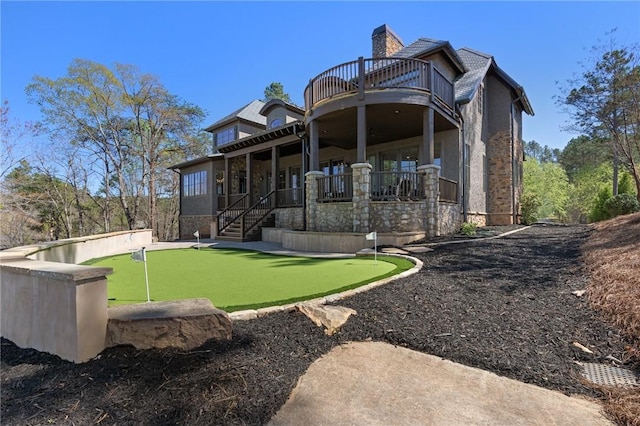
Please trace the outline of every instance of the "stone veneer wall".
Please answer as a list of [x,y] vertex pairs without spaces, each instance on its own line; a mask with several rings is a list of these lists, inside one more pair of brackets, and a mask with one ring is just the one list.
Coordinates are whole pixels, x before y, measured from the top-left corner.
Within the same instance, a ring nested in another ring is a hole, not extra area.
[[353,205],[349,202],[343,202],[339,203],[318,203],[316,207],[316,223],[314,231],[317,232],[352,232],[353,222]]
[[424,189],[426,206],[425,207],[425,227],[426,235],[430,237],[437,236],[439,235],[439,213],[438,209],[439,199],[439,173],[440,167],[436,165],[430,164],[428,165],[423,165],[418,167],[417,170],[424,173],[423,178],[423,185]]
[[370,223],[371,230],[382,233],[401,232],[408,232],[421,231],[425,229],[425,220],[426,202],[422,201],[386,201],[382,202],[371,202],[370,207],[371,214]]
[[209,215],[187,216],[181,215],[179,219],[180,223],[180,234],[179,239],[186,240],[190,240],[195,238],[193,235],[197,229],[201,238],[207,238],[211,237],[211,223],[215,220],[215,216]]
[[275,210],[275,227],[277,228],[297,230],[302,230],[304,227],[303,215],[304,211],[302,207],[297,208],[280,208]]
[[459,231],[462,223],[462,217],[459,206],[458,204],[446,203],[439,203],[438,209],[439,213],[439,231],[441,235],[446,235],[455,233]]
[[370,232],[370,174],[373,167],[368,163],[356,163],[351,166],[352,172],[353,186],[352,209],[352,232]]
[[487,225],[505,225],[513,223],[512,212],[512,175],[511,144],[509,131],[503,131],[497,133],[491,137],[487,145],[488,167],[488,212],[489,216]]
[[474,223],[479,226],[487,226],[487,216],[486,214],[476,213],[468,213],[467,216],[467,222],[472,223]]

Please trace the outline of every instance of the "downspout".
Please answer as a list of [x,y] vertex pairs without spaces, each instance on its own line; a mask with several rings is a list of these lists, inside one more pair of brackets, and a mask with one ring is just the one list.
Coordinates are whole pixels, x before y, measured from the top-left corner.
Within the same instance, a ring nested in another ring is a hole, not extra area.
[[514,107],[515,103],[521,100],[521,95],[513,100],[510,105],[510,133],[512,176],[511,188],[512,202],[512,218],[513,224],[517,223],[516,198],[515,188],[516,176],[516,169],[515,146],[515,133],[514,118],[515,114],[514,111]]
[[465,126],[465,122],[460,108],[460,104],[456,104],[456,108],[458,112],[458,116],[461,122],[461,126],[460,137],[461,143],[460,145],[462,153],[462,167],[461,167],[463,171],[462,176],[462,183],[461,200],[463,208],[463,222],[467,222],[468,210],[467,212],[466,198],[465,193],[466,195],[466,155],[465,132],[464,133]]

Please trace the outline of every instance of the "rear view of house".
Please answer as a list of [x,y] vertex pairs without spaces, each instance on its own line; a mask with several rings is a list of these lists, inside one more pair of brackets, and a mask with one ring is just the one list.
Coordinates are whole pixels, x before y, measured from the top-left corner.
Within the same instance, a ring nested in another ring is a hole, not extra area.
[[[195,230],[214,237],[244,240],[264,237],[292,248],[315,250],[343,248],[337,251],[350,251],[364,240],[361,235],[375,231],[391,245],[457,231],[464,220],[484,225],[512,224],[518,221],[523,156],[522,113],[534,114],[523,88],[504,72],[490,55],[467,48],[455,49],[446,41],[421,38],[408,45],[385,24],[372,32],[372,58],[359,57],[314,75],[304,93],[304,108],[275,99],[267,103],[255,100],[205,129],[213,134],[214,154],[173,166],[181,175],[180,236],[189,239]],[[356,246],[344,243],[351,238]]]

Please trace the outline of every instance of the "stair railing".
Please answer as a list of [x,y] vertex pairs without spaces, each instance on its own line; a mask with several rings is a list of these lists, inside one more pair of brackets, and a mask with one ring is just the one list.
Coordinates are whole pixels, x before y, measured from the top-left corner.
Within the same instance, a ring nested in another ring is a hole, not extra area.
[[249,193],[246,194],[233,203],[227,208],[217,215],[217,227],[218,233],[220,233],[234,222],[246,211],[249,200]]
[[241,214],[239,218],[241,222],[241,233],[243,240],[249,232],[257,225],[268,215],[275,209],[276,191],[273,190],[264,196]]

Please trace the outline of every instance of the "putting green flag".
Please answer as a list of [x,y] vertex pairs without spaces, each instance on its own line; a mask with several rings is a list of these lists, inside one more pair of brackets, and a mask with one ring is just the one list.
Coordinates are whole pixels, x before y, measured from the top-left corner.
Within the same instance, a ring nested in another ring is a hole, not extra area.
[[366,235],[366,240],[376,240],[377,238],[377,232],[375,231]]
[[145,247],[143,247],[139,250],[134,252],[132,252],[131,257],[133,261],[140,262],[138,261],[146,262],[146,256]]

